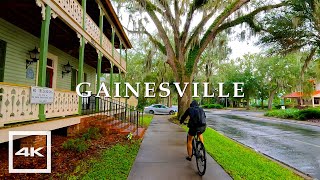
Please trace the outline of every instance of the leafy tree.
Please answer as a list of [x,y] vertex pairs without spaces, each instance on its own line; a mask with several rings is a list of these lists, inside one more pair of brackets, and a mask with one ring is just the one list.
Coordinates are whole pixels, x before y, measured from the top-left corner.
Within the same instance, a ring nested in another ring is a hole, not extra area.
[[288,0],[289,6],[280,10],[275,11],[264,17],[264,20],[260,22],[265,26],[263,31],[267,32],[262,36],[261,41],[262,44],[271,46],[274,52],[285,54],[295,51],[301,51],[309,53],[305,56],[304,63],[301,70],[301,77],[303,80],[304,73],[311,61],[316,59],[320,57],[320,0],[307,0],[303,1],[299,0]]
[[[285,3],[273,4],[269,4],[265,1],[250,2],[250,0],[228,0],[224,1],[220,0],[211,1],[205,0],[138,0],[125,2],[118,0],[124,3],[131,14],[130,16],[133,23],[133,29],[131,30],[145,33],[149,38],[166,57],[166,63],[168,63],[173,71],[175,80],[179,82],[187,82],[191,83],[198,66],[199,59],[211,41],[215,39],[219,33],[229,28],[246,22],[257,30],[261,30],[255,24],[255,16],[261,12],[280,7]],[[191,86],[188,86],[183,97],[178,99],[179,116],[185,111],[190,103],[191,97]],[[150,19],[156,27],[156,36],[152,35],[145,26]],[[148,13],[149,19],[144,15]],[[245,6],[250,7],[245,10]]]

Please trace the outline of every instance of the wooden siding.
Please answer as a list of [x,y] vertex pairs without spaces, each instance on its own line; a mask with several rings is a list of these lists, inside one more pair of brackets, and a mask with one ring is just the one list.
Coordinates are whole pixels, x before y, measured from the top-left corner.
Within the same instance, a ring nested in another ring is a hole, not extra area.
[[[33,49],[35,46],[39,48],[40,39],[25,31],[4,20],[0,18],[0,39],[7,42],[6,60],[5,64],[4,81],[5,82],[24,85],[32,86],[36,85],[37,67],[36,62],[29,66],[34,70],[35,75],[35,79],[26,79],[26,73],[25,62],[29,57],[28,51]],[[78,59],[75,58],[55,47],[49,44],[49,53],[50,53],[58,57],[58,64],[56,84],[56,88],[62,90],[71,90],[71,73],[67,74],[62,78],[62,71],[63,65],[67,64],[68,60],[72,66],[77,69],[78,65]],[[91,82],[91,87],[86,90],[95,91],[95,85],[96,73],[96,69],[86,64],[84,66],[84,71],[87,75],[88,82]]]

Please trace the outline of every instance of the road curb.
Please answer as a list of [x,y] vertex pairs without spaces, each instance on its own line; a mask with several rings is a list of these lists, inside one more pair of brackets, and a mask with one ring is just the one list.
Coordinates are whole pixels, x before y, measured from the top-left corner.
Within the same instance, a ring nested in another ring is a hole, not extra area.
[[295,120],[288,119],[284,119],[273,117],[266,116],[262,115],[263,116],[257,116],[257,115],[254,117],[263,118],[264,118],[276,121],[283,122],[293,123],[297,124],[308,125],[313,126],[320,127],[320,124],[319,123],[307,122]]
[[210,127],[207,127],[213,129],[215,131],[220,134],[236,143],[237,143],[254,151],[262,155],[272,161],[275,162],[283,167],[287,168],[294,172],[296,174],[307,180],[316,180],[318,179],[314,178],[308,174],[305,173],[287,164],[272,157],[262,152],[258,151],[255,149],[240,142],[232,138],[227,136],[221,132],[214,129]]

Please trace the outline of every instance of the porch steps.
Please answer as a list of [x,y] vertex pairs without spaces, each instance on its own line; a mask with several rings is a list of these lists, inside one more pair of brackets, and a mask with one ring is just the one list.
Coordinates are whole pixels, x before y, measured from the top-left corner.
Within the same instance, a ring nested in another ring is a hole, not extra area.
[[129,123],[120,123],[116,125],[113,126],[113,128],[112,126],[110,130],[118,132],[120,132],[124,129],[128,128],[130,125]]
[[112,127],[117,125],[121,123],[121,121],[119,120],[111,120],[113,121],[109,121],[109,122],[105,124],[105,127],[109,128],[113,128]]
[[142,138],[143,137],[146,130],[145,128],[140,128],[140,127],[134,131],[133,134],[135,137]]
[[132,124],[134,125],[131,125],[125,129],[121,130],[120,133],[123,134],[129,134],[131,131],[131,133],[135,132],[137,128],[136,125]]

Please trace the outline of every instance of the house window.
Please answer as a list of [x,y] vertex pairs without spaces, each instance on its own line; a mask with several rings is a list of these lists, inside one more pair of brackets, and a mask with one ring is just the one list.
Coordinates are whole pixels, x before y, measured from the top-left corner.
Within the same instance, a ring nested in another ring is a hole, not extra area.
[[320,98],[314,98],[314,104],[320,104]]
[[[72,68],[71,87],[71,91],[76,91],[76,88],[78,80],[78,72],[77,70]],[[82,89],[79,91],[83,92],[86,91],[87,87],[86,86],[82,86]],[[87,75],[88,74],[84,73],[84,78],[83,82],[87,82]]]
[[0,40],[0,82],[3,82],[4,80],[4,71],[5,65],[6,51],[6,47],[7,43],[4,41]]
[[46,87],[51,88],[53,87],[53,83],[54,69],[54,63],[52,59],[47,59],[47,63],[46,74]]

